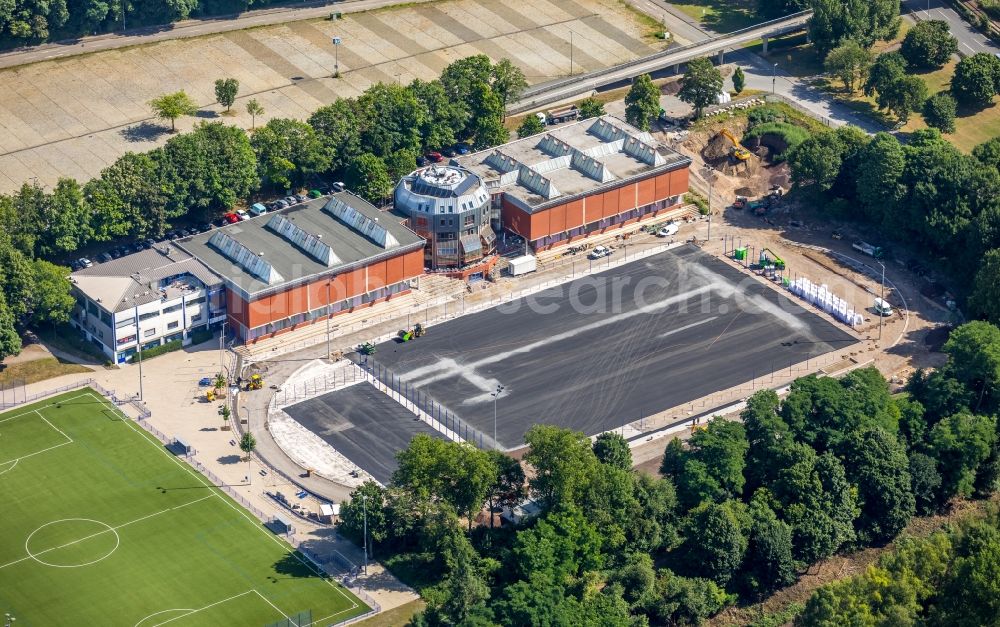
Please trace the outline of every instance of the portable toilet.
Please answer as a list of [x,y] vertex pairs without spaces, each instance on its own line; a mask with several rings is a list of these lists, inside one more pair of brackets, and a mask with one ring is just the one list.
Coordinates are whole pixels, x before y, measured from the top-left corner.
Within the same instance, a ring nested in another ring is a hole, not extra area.
[[742,261],[746,260],[747,254],[747,247],[744,246],[734,249],[734,259]]

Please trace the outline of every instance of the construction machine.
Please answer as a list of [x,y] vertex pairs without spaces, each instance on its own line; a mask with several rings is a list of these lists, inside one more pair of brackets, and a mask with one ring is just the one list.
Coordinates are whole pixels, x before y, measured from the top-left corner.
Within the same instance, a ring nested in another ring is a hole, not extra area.
[[263,385],[263,380],[260,374],[253,374],[248,381],[246,389],[248,390],[257,390],[262,389]]
[[741,144],[727,129],[724,128],[718,133],[732,142],[733,146],[730,153],[732,157],[739,161],[745,161],[749,159],[752,153],[744,147]]
[[785,266],[785,261],[768,248],[763,248],[760,253],[759,264],[761,267],[765,267],[772,264],[777,270],[784,270]]
[[376,353],[376,347],[374,343],[370,342],[365,342],[358,347],[358,352],[363,355],[372,355]]
[[418,322],[412,330],[401,330],[398,332],[398,336],[402,342],[407,342],[413,339],[421,337],[426,333],[425,328],[420,324]]

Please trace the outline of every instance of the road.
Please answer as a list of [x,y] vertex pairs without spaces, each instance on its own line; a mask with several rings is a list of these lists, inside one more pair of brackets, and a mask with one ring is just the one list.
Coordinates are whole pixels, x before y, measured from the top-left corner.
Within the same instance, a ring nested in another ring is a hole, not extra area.
[[958,39],[959,45],[959,53],[964,56],[981,52],[1000,53],[1000,47],[985,36],[968,23],[953,9],[942,0],[902,0],[903,13],[909,12],[916,20],[942,20],[947,22],[952,35]]
[[[400,4],[402,0],[349,0],[342,2],[331,2],[316,6],[294,8],[282,7],[247,12],[233,18],[210,18],[199,20],[188,20],[168,25],[143,27],[129,30],[124,33],[110,33],[69,41],[50,43],[0,54],[0,69],[77,55],[152,43],[161,41],[194,37],[303,20],[327,17],[331,12],[354,13]],[[409,0],[408,4],[424,3],[431,0]]]

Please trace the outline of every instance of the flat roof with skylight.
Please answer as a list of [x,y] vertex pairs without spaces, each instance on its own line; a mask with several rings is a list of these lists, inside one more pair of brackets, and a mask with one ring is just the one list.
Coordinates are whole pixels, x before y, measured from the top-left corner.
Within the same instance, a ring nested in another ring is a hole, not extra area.
[[424,240],[401,224],[397,217],[379,210],[366,201],[348,192],[340,192],[331,197],[320,199],[276,213],[270,213],[175,242],[218,274],[232,287],[247,296],[255,296],[303,283],[320,274],[334,274],[423,247]]

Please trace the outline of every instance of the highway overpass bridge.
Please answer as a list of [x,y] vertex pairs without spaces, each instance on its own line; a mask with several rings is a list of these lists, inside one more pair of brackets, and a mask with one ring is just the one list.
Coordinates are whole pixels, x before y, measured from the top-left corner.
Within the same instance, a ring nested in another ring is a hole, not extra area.
[[766,53],[769,38],[803,30],[812,14],[811,10],[798,13],[726,34],[713,37],[684,46],[672,48],[623,64],[584,74],[539,84],[525,90],[519,101],[512,103],[508,106],[508,112],[515,114],[539,108],[552,103],[564,101],[587,95],[598,88],[670,67],[678,68],[682,64],[696,58],[717,55],[720,65],[724,60],[724,50],[736,48],[759,39],[763,40]]

